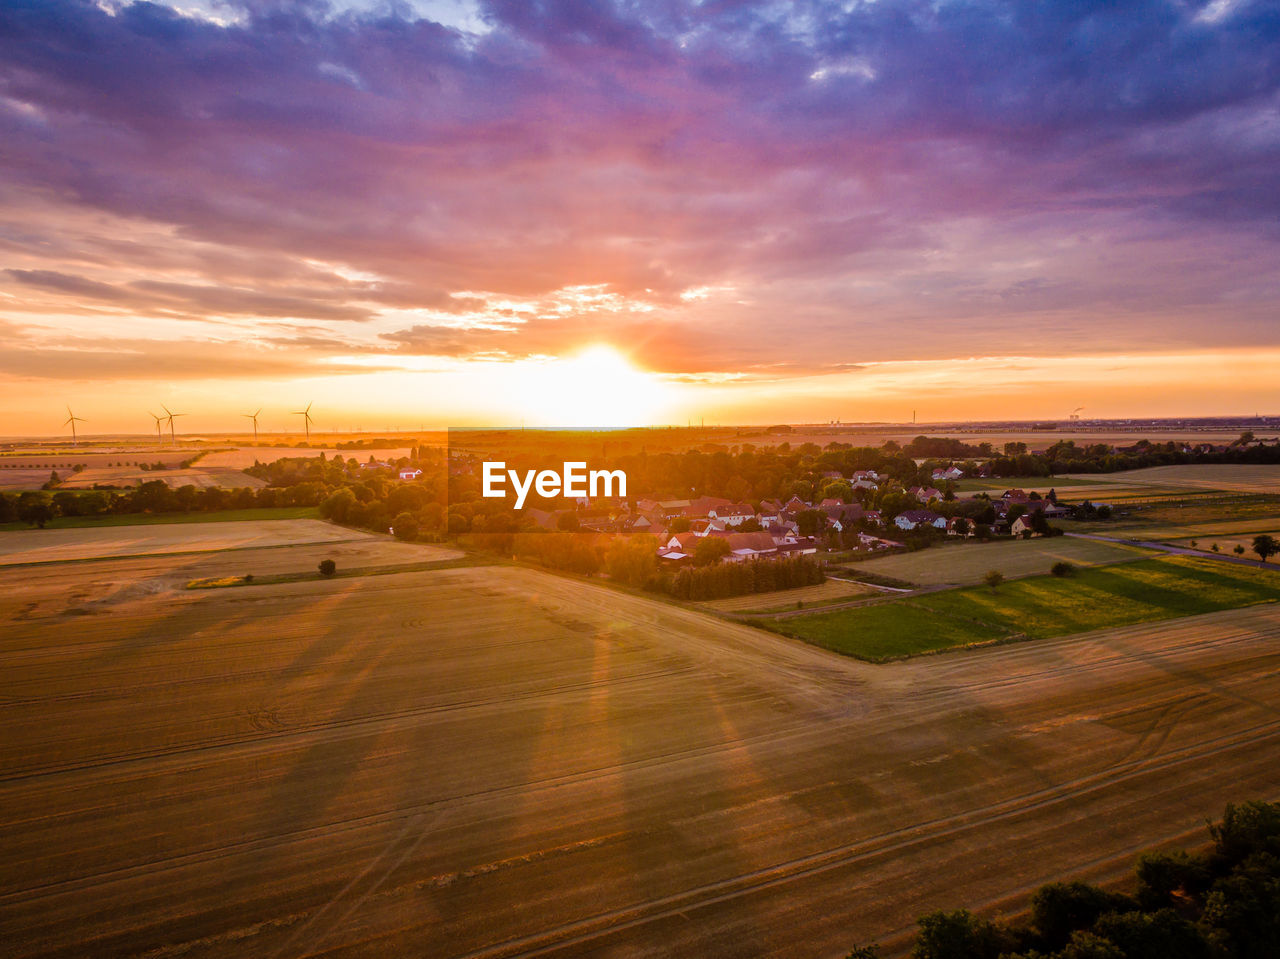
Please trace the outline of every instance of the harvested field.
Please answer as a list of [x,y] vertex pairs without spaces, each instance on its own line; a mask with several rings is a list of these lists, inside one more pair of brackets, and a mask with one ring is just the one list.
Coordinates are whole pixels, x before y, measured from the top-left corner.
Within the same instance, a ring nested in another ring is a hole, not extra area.
[[267,485],[266,481],[249,475],[238,469],[208,467],[202,461],[189,468],[144,471],[134,467],[91,468],[63,477],[59,489],[91,489],[96,486],[132,487],[140,483],[158,480],[175,489],[188,485],[203,489],[213,487],[228,489],[251,488],[257,489]]
[[[1280,465],[1246,464],[1206,464],[1152,467],[1110,475],[1128,485],[1138,485],[1158,487],[1273,494],[1280,493]],[[1077,478],[1094,479],[1097,475],[1091,474],[1083,477],[1067,476],[1061,478],[1064,483]]]
[[698,605],[722,612],[763,612],[786,608],[795,608],[798,602],[808,606],[852,599],[873,594],[879,595],[879,591],[858,583],[829,578],[826,582],[815,586],[753,594],[705,602]]
[[231,550],[310,543],[385,542],[384,538],[315,520],[306,519],[225,523],[201,523],[90,528],[38,529],[0,532],[0,565],[50,562],[136,555]]
[[1278,523],[1277,516],[1271,516],[1237,520],[1224,519],[1219,521],[1179,524],[1159,522],[1146,526],[1117,525],[1109,527],[1097,524],[1097,531],[1107,535],[1115,535],[1128,539],[1164,542],[1190,538],[1211,539],[1275,531]]
[[[1280,540],[1280,528],[1273,524],[1265,527],[1252,529],[1246,532],[1230,534],[1198,534],[1193,537],[1162,540],[1173,545],[1209,551],[1215,543],[1219,548],[1219,553],[1230,554],[1237,545],[1243,547],[1248,558],[1256,558],[1251,550],[1253,537],[1260,534],[1268,534]],[[1193,541],[1196,545],[1192,546]]]
[[[1195,841],[1228,799],[1280,797],[1280,609],[1276,605],[874,668],[689,610],[515,567],[466,569],[142,597],[105,613],[75,616],[19,606],[29,570],[0,570],[0,858],[0,919],[6,956],[297,957],[609,955],[730,957],[843,955],[853,945],[880,938],[897,955],[918,914],[942,906],[1019,911],[1034,886],[1067,873],[1105,881],[1129,873],[1136,850],[1154,843]],[[79,566],[38,568],[47,589],[75,590]]]
[[1007,541],[951,543],[922,550],[863,561],[847,566],[851,579],[863,572],[886,576],[923,586],[980,584],[985,573],[993,569],[1001,571],[1006,578],[1047,573],[1055,562],[1067,561],[1077,565],[1095,565],[1142,557],[1143,551],[1108,543],[1065,537]]
[[400,448],[341,450],[334,448],[295,448],[283,447],[247,447],[211,452],[200,459],[198,465],[210,468],[241,470],[253,466],[256,461],[265,464],[284,458],[297,457],[317,457],[323,452],[329,459],[337,453],[347,459],[355,458],[364,463],[372,456],[379,461],[393,460],[410,455],[411,449],[407,447]]

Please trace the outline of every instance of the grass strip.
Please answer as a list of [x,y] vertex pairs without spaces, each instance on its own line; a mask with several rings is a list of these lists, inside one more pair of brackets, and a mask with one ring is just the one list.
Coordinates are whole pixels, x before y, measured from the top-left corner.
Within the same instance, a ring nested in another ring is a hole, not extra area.
[[752,620],[753,624],[867,661],[886,661],[956,647],[1021,638],[1035,639],[1180,617],[1280,601],[1280,575],[1275,571],[1184,556],[1172,556],[1080,569],[1071,577],[1035,576],[1006,583],[994,590],[984,586],[958,588],[883,603],[773,621]]

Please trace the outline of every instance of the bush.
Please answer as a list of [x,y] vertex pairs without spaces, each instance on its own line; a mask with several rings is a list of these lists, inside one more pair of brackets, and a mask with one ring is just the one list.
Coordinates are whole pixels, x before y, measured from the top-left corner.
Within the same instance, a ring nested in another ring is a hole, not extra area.
[[419,523],[413,515],[407,512],[402,512],[392,520],[392,526],[395,538],[402,541],[412,541],[418,538],[419,532]]
[[332,559],[323,559],[318,565],[319,572],[324,576],[328,577],[334,575],[336,571],[336,562]]
[[1073,576],[1076,571],[1076,567],[1069,562],[1063,561],[1058,561],[1051,568],[1051,575],[1058,577],[1066,577]]
[[983,576],[983,582],[994,590],[1004,583],[1004,576],[999,570],[990,570]]

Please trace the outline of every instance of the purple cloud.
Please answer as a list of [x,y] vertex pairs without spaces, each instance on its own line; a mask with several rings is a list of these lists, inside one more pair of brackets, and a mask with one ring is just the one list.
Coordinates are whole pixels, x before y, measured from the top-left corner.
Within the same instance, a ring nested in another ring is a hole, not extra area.
[[[1255,337],[1280,282],[1280,14],[1272,4],[1240,2],[1219,17],[1200,6],[1167,2],[1027,4],[890,0],[855,5],[487,0],[478,11],[489,30],[474,35],[388,8],[340,12],[322,3],[228,3],[229,23],[181,15],[160,4],[24,0],[0,9],[0,201],[49,203],[44,244],[3,243],[25,259],[6,273],[10,291],[120,304],[156,315],[376,322],[366,348],[459,355],[496,348],[511,356],[565,349],[594,334],[633,344],[646,363],[670,372],[826,365],[935,349],[996,353],[1034,322],[1073,332],[1068,348],[1158,340],[1215,343]],[[511,297],[539,300],[571,286],[600,286],[658,312],[515,324],[503,335],[413,320],[377,324],[385,310],[464,314]],[[86,211],[170,230],[175,241],[86,242],[66,224]],[[692,304],[680,295],[700,286],[736,289],[724,302]],[[341,264],[355,279],[314,264]]]

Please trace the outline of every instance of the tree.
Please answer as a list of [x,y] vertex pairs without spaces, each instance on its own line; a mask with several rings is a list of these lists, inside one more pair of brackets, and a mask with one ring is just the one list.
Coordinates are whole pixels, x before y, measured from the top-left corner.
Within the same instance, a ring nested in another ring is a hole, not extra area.
[[566,511],[559,514],[556,521],[557,529],[562,531],[575,532],[580,529],[580,522],[576,513],[572,511]]
[[1058,561],[1051,568],[1051,574],[1057,577],[1068,577],[1074,575],[1076,569],[1074,565],[1065,561]]
[[797,514],[796,519],[797,526],[801,535],[808,536],[816,535],[824,529],[827,523],[827,516],[822,510],[808,509]]
[[699,539],[694,551],[693,561],[696,566],[706,566],[714,564],[731,552],[729,544],[726,539],[719,537],[707,536]]
[[964,517],[959,517],[954,521],[953,528],[957,536],[967,537],[971,530],[971,525],[969,520]]
[[983,576],[983,582],[994,590],[1004,583],[1004,575],[999,570],[990,570]]
[[1246,551],[1244,546],[1241,544],[1236,544],[1233,548],[1233,552],[1238,556],[1243,556]]
[[413,515],[407,512],[400,512],[392,522],[393,534],[398,540],[409,541],[416,539],[419,533],[419,523]]
[[1254,537],[1251,546],[1252,551],[1265,563],[1269,557],[1274,555],[1280,551],[1280,541],[1278,541],[1272,536],[1268,534],[1261,534]]
[[46,524],[54,518],[54,512],[50,504],[41,496],[37,494],[28,495],[24,493],[19,500],[17,511],[19,520],[31,526],[35,526],[41,529],[45,528]]
[[822,498],[827,498],[838,499],[845,503],[851,502],[853,498],[853,490],[850,481],[843,479],[829,481],[822,489]]
[[996,959],[1001,953],[1010,951],[1011,937],[1001,928],[988,920],[979,919],[967,910],[962,909],[951,912],[939,911],[921,917],[919,923],[920,929],[911,959]]
[[336,562],[332,559],[323,559],[318,565],[318,569],[321,574],[326,577],[334,576],[336,569]]

